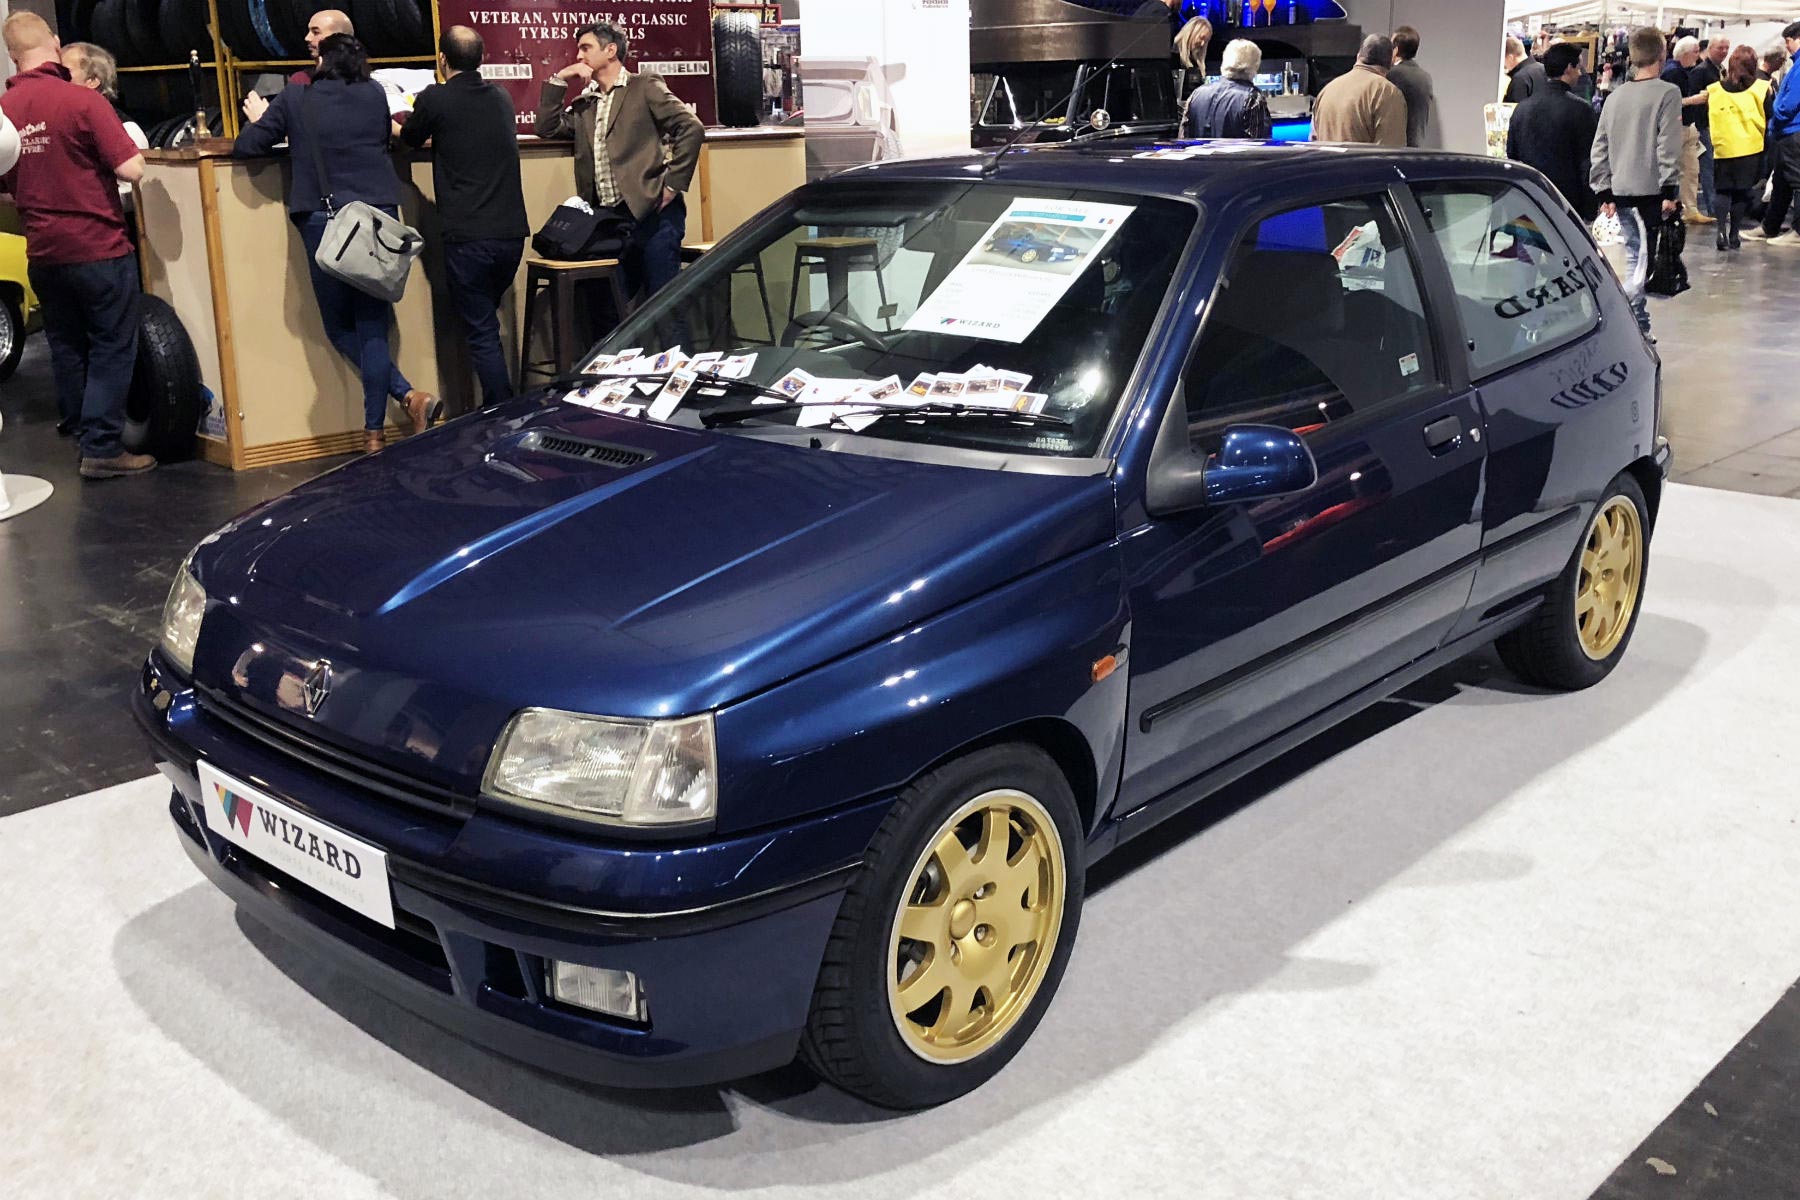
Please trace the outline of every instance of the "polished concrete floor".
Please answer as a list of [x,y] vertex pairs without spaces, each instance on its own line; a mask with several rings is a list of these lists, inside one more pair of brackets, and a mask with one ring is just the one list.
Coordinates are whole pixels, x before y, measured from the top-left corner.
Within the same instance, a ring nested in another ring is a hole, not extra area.
[[1664,428],[1676,447],[1676,479],[1697,485],[1800,498],[1800,350],[1794,349],[1794,330],[1800,319],[1800,250],[1747,241],[1743,250],[1720,255],[1713,247],[1710,233],[1702,229],[1690,237],[1685,257],[1693,289],[1674,299],[1652,299],[1651,314],[1664,366]]

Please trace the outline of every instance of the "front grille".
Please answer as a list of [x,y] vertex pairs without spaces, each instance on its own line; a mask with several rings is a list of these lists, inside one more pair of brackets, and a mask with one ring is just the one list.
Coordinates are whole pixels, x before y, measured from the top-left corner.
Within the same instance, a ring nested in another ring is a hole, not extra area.
[[475,811],[474,799],[388,768],[304,734],[254,712],[213,689],[196,688],[196,697],[204,713],[280,754],[357,787],[406,804],[457,817],[467,817]]
[[622,468],[640,465],[654,457],[651,453],[612,444],[533,431],[520,442],[521,449],[577,458],[607,466]]

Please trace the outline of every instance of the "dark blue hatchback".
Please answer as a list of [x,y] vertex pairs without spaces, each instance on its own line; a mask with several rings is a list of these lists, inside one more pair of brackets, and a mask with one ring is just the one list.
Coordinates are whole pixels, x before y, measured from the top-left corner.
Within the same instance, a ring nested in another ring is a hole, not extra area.
[[[1329,147],[1114,143],[875,166],[803,188],[720,245],[598,347],[579,378],[458,420],[261,505],[205,539],[181,570],[136,706],[174,789],[170,813],[194,863],[257,919],[328,956],[426,1018],[519,1059],[598,1081],[647,1087],[721,1081],[802,1058],[828,1080],[890,1107],[936,1104],[977,1086],[1014,1055],[1048,1006],[1075,941],[1086,867],[1122,843],[1348,714],[1489,641],[1526,680],[1565,689],[1599,682],[1625,653],[1639,608],[1668,450],[1658,433],[1660,365],[1588,234],[1539,175],[1505,162]],[[1022,227],[1070,253],[1022,258],[990,249]]]

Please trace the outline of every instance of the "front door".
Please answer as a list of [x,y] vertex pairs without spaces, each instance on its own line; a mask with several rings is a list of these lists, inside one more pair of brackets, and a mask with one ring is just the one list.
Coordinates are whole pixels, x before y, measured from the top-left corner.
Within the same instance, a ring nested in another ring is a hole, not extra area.
[[1202,454],[1216,448],[1226,427],[1241,423],[1277,424],[1303,433],[1319,466],[1319,482],[1305,493],[1257,504],[1205,509],[1153,521],[1124,538],[1133,623],[1126,763],[1119,813],[1139,806],[1272,737],[1439,645],[1466,605],[1479,548],[1483,456],[1478,411],[1466,388],[1453,388],[1425,311],[1424,287],[1392,193],[1379,191],[1297,206],[1254,221],[1239,239],[1182,380],[1191,439]]

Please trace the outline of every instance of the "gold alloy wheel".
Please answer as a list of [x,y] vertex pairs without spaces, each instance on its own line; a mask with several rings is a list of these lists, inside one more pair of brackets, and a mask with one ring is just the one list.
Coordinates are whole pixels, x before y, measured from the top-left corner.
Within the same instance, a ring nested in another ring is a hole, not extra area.
[[1630,625],[1640,594],[1644,560],[1644,548],[1640,518],[1634,502],[1622,495],[1611,498],[1594,517],[1582,552],[1576,590],[1575,613],[1578,639],[1586,656],[1595,661],[1604,660],[1616,649]]
[[994,790],[968,801],[943,823],[913,868],[892,925],[888,979],[890,1010],[904,1042],[914,1053],[934,1063],[969,1061],[998,1043],[1029,1008],[1052,960],[1064,913],[1067,875],[1062,843],[1046,810],[1035,798],[1014,790]]

